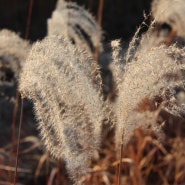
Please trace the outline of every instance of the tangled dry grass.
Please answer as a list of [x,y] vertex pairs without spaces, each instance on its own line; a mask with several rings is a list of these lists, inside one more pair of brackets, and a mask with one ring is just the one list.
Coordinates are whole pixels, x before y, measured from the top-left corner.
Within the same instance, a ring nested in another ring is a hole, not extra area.
[[[103,89],[105,85],[99,64],[93,58],[93,53],[97,47],[101,48],[102,43],[101,36],[102,32],[95,20],[88,12],[76,4],[64,2],[59,0],[51,19],[48,20],[48,36],[42,40],[35,43],[30,46],[28,42],[21,39],[15,34],[5,30],[1,31],[3,43],[0,47],[0,88],[5,89],[11,84],[20,91],[22,100],[28,98],[33,104],[24,104],[21,110],[22,117],[19,123],[23,122],[22,133],[22,138],[16,142],[10,143],[6,141],[0,149],[0,184],[26,184],[69,185],[73,184],[80,185],[158,185],[182,185],[185,181],[185,144],[185,61],[183,10],[185,4],[182,0],[172,1],[174,9],[169,8],[168,0],[153,1],[151,6],[153,19],[146,33],[139,37],[140,27],[130,42],[127,52],[123,53],[121,42],[117,40],[111,42],[112,52],[112,62],[110,67],[112,78],[113,86],[109,88],[109,94],[113,94],[114,100],[105,95]],[[8,133],[1,131],[2,138],[9,138]],[[64,34],[59,33],[61,28],[65,29]],[[35,119],[31,112],[33,106]],[[1,119],[9,124],[11,122],[6,120]],[[16,139],[13,133],[11,139]],[[13,131],[18,133],[18,129]]]

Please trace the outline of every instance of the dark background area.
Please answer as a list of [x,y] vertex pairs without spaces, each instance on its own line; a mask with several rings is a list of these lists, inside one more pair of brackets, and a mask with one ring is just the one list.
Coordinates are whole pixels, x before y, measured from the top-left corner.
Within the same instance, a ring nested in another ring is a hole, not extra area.
[[[124,40],[129,40],[133,35],[136,29],[144,18],[143,13],[149,13],[150,9],[151,0],[104,0],[104,6],[102,20],[102,27],[104,31],[105,39],[107,41],[118,38],[122,38]],[[30,0],[0,0],[0,29],[5,28],[19,32],[20,36],[24,37],[25,33],[28,14],[29,4]],[[38,39],[42,39],[46,35],[47,31],[47,19],[51,16],[52,12],[55,8],[56,2],[58,0],[33,0],[33,9],[30,27],[29,35],[29,39],[33,41]],[[99,0],[73,0],[79,4],[82,4],[91,11],[96,18],[98,8]]]

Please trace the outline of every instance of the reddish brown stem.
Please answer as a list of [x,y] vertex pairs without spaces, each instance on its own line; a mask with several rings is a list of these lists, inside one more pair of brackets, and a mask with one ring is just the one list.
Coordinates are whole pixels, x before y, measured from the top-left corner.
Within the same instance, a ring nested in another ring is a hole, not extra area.
[[16,171],[15,169],[14,181],[14,185],[16,185],[17,179],[17,173],[18,165],[19,159],[18,161],[19,151],[20,141],[21,131],[22,125],[23,111],[23,105],[24,101],[23,103],[23,98],[21,98],[21,109],[20,120],[18,134],[18,139],[17,144],[18,142],[17,146],[16,159],[16,166],[15,167]]
[[46,160],[45,166],[46,172],[46,184],[48,184],[49,180],[49,155],[47,155]]
[[30,0],[29,5],[28,15],[26,29],[25,35],[25,39],[27,40],[29,35],[30,26],[32,14],[33,4],[34,0]]
[[123,144],[121,144],[120,153],[120,161],[118,165],[118,170],[117,181],[117,185],[121,185],[121,173],[122,165],[123,151]]
[[61,180],[61,174],[60,173],[61,169],[61,165],[60,160],[58,160],[57,165],[57,171],[56,184],[59,185],[60,185],[60,180],[61,182],[60,178]]
[[[12,149],[10,159],[10,165],[12,164],[13,156],[14,147],[15,131],[16,120],[18,108],[18,104],[19,98],[20,93],[17,90],[16,92],[16,96],[13,112],[12,129]],[[22,125],[23,109],[23,99],[21,99],[21,111],[19,127],[18,140],[17,152],[16,159],[16,171],[14,177],[14,185],[16,184],[17,178],[18,159],[19,151],[20,140],[20,136]],[[27,40],[29,35],[30,26],[32,13],[33,5],[33,0],[30,0],[29,5],[29,7],[27,21],[25,36],[26,41]],[[11,174],[10,172],[9,177],[11,180]]]
[[89,0],[88,5],[88,7],[91,11],[93,4],[93,0]]
[[[18,107],[19,93],[20,92],[16,91],[16,95],[14,107],[13,112],[12,125],[11,130],[12,128],[11,137],[11,149],[10,153],[9,166],[12,166],[13,161],[14,149],[15,141],[14,143],[15,139],[15,132],[16,118]],[[8,174],[8,182],[10,182],[12,178],[12,171],[9,171]]]
[[104,0],[99,0],[99,5],[97,19],[98,24],[100,27],[102,22],[103,8],[104,4]]

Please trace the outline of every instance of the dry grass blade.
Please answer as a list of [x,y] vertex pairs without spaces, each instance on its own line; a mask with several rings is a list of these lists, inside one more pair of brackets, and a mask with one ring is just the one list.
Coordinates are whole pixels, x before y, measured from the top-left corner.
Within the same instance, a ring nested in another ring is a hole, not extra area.
[[[20,142],[21,144],[25,143],[29,143],[29,142],[34,144],[32,145],[37,145],[35,144],[40,143],[40,139],[39,141],[38,137],[34,136],[28,136],[26,137],[21,139]],[[9,150],[11,148],[11,144],[7,144],[9,145],[4,146],[2,150]],[[17,141],[13,144],[16,146],[18,144]]]
[[42,146],[42,143],[38,142],[40,143],[36,143],[30,146],[30,147],[20,151],[19,153],[22,154],[28,153],[32,151],[41,146]]
[[122,165],[123,151],[123,143],[120,148],[120,154],[119,158],[120,156],[120,161],[118,167],[117,181],[117,185],[120,185],[121,183],[121,173]]
[[[1,181],[0,179],[0,185],[14,185],[14,184],[7,181]],[[22,185],[24,184],[18,183],[15,185]]]
[[20,140],[20,143],[29,142],[33,143],[34,144],[38,143],[41,141],[37,138],[39,137],[32,136],[28,136]]
[[54,183],[54,179],[57,173],[57,168],[53,168],[51,171],[47,185],[52,185]]
[[[124,163],[128,163],[130,165],[135,165],[134,161],[130,158],[122,158],[121,162]],[[116,161],[113,163],[112,162],[112,166],[117,166],[120,162],[120,160]]]
[[46,153],[42,155],[38,163],[38,165],[35,172],[34,177],[34,181],[37,182],[38,177],[40,173],[41,169],[43,166],[45,161],[47,161],[48,156],[49,158],[48,153]]
[[14,180],[14,185],[16,185],[17,181],[17,172],[18,168],[19,158],[18,159],[19,155],[19,151],[20,141],[21,133],[22,125],[23,111],[23,98],[21,98],[21,107],[20,120],[19,124],[18,137],[18,143],[16,155],[16,163],[15,167],[16,171],[15,169]]
[[147,155],[143,157],[139,164],[139,169],[141,169],[147,166],[151,161],[154,155],[157,151],[157,148],[154,148],[154,149],[150,151]]
[[[16,170],[16,168],[14,167],[4,165],[0,165],[0,170],[10,171],[15,172]],[[20,173],[32,173],[32,170],[28,169],[17,168],[17,172]]]

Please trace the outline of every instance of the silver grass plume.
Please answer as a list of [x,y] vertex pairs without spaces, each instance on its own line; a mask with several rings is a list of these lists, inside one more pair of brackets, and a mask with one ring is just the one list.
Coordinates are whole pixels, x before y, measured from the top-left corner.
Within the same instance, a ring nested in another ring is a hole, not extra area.
[[67,167],[73,179],[77,179],[87,171],[89,161],[92,156],[93,158],[93,151],[99,148],[101,140],[101,125],[103,118],[102,102],[96,84],[93,85],[91,76],[94,63],[95,63],[87,53],[78,49],[67,40],[59,36],[48,36],[43,41],[35,43],[25,64],[20,79],[20,91],[22,95],[27,97],[34,102],[35,112],[39,123],[39,127],[42,139],[46,148],[51,154],[57,158],[63,158],[66,162]]
[[29,51],[30,47],[28,42],[22,39],[15,33],[11,31],[4,29],[0,31],[0,69],[1,79],[0,84],[5,83],[9,80],[5,80],[9,77],[6,77],[5,71],[3,74],[3,69],[5,69],[5,68],[10,71],[12,71],[13,75],[12,73],[14,79],[18,77],[20,70]]
[[101,44],[102,36],[102,32],[100,27],[97,23],[94,17],[86,10],[82,7],[73,2],[67,2],[63,0],[58,0],[57,5],[55,10],[53,11],[52,16],[48,21],[48,35],[57,34],[61,34],[68,38],[75,44],[79,47],[84,49],[90,52],[91,53],[93,53],[95,48],[99,48],[100,52],[102,49],[102,42]]
[[164,23],[169,25],[174,32],[176,32],[176,35],[184,38],[185,36],[185,18],[184,20],[185,12],[185,1],[183,0],[153,0],[151,10],[152,8],[152,14],[156,22],[161,25],[164,24]]
[[151,13],[153,20],[146,34],[143,35],[140,42],[140,47],[136,48],[139,50],[143,50],[147,51],[147,49],[151,49],[153,47],[159,46],[164,44],[167,46],[171,45],[176,44],[177,47],[181,48],[185,46],[185,24],[184,17],[185,1],[183,0],[170,0],[172,1],[164,0],[153,0],[151,7],[152,12]]
[[106,99],[105,98],[104,105],[104,109],[106,117],[105,122],[106,123],[107,123],[111,126],[109,127],[115,126],[116,120],[115,114],[114,112],[114,108],[115,100],[117,97],[117,95],[118,87],[122,80],[123,68],[123,59],[121,54],[123,53],[122,49],[120,46],[120,40],[115,40],[111,42],[112,54],[112,59],[115,61],[110,64],[111,75],[113,72],[112,81],[112,88],[110,92],[110,94],[111,96]]
[[160,31],[158,35],[156,32],[156,27],[154,26],[155,22],[154,20],[149,27],[148,31],[144,34],[142,35],[137,48],[137,52],[135,53],[144,52],[148,52],[151,48],[156,47],[158,47],[165,44],[165,40],[168,38],[168,34],[165,33],[167,32],[161,31]]
[[11,117],[13,110],[13,104],[15,100],[15,96],[17,87],[17,83],[20,71],[28,54],[30,47],[28,42],[22,39],[15,33],[9,30],[5,29],[1,30],[0,31],[0,126],[10,125],[8,124],[12,122],[11,121],[12,117]]
[[[168,47],[162,45],[159,47],[147,48],[147,52],[144,48],[135,53],[135,55],[130,63],[126,63],[124,67],[124,73],[122,73],[122,81],[118,87],[118,96],[117,101],[115,107],[115,111],[117,120],[116,127],[116,143],[119,148],[121,144],[127,144],[135,129],[140,127],[145,128],[153,127],[153,129],[160,130],[157,127],[157,119],[160,110],[164,110],[176,116],[183,116],[185,109],[185,102],[178,102],[178,90],[180,89],[184,94],[184,79],[183,72],[185,69],[185,49],[178,49],[175,45]],[[115,73],[116,75],[121,73]],[[119,76],[116,78],[120,78],[120,74]]]
[[112,54],[112,59],[114,60],[111,66],[112,70],[114,71],[113,76],[114,74],[115,81],[117,84],[118,87],[119,85],[120,84],[122,80],[122,76],[124,71],[122,70],[124,69],[123,65],[124,65],[122,56],[121,55],[120,56],[121,52],[120,40],[115,40],[111,42]]

